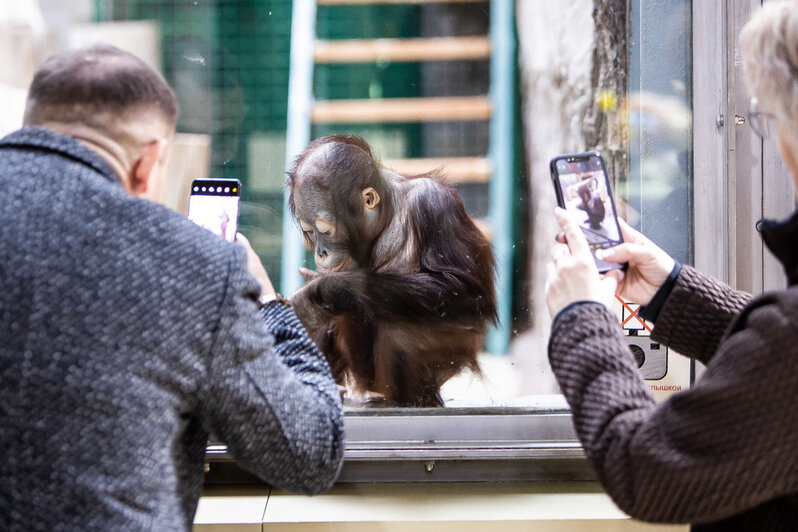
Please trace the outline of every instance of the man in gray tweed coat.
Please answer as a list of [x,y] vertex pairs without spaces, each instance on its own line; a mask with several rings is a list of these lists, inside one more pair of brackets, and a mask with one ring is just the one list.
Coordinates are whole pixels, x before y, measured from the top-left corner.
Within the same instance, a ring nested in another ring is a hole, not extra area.
[[0,530],[189,530],[202,486],[204,449],[210,433],[223,442],[241,464],[274,485],[309,494],[329,488],[339,471],[343,448],[340,398],[325,360],[308,338],[290,307],[276,299],[268,277],[248,244],[230,244],[153,201],[160,198],[177,115],[176,99],[162,78],[138,59],[114,48],[101,46],[49,58],[36,74],[30,89],[24,128],[0,140],[0,450]]

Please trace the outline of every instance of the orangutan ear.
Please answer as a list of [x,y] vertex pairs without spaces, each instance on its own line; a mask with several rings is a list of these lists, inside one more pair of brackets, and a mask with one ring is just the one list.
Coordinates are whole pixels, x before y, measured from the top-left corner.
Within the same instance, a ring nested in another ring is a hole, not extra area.
[[368,187],[363,189],[361,193],[362,199],[363,197],[365,207],[370,210],[375,208],[380,201],[380,197],[376,190],[372,187]]

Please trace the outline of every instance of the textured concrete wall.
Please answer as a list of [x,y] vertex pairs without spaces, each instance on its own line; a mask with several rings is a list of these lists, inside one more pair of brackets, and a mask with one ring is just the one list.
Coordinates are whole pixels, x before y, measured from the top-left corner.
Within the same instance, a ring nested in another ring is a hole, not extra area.
[[546,361],[546,349],[550,320],[544,298],[545,268],[557,230],[553,212],[556,202],[548,168],[549,159],[559,154],[585,151],[585,120],[594,100],[591,79],[595,39],[595,27],[592,14],[594,5],[592,0],[572,0],[568,2],[551,2],[547,0],[518,0],[516,4],[521,72],[526,163],[525,171],[530,195],[527,234],[529,246],[527,295],[532,328],[517,337],[510,348],[518,368],[525,376],[523,394],[550,393],[557,390]]

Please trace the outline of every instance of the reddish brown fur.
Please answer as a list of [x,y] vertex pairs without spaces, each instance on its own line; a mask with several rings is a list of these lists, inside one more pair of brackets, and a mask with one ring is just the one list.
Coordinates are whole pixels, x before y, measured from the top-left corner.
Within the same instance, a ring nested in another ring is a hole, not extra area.
[[[362,140],[344,135],[317,139],[300,157],[288,180],[292,212],[307,210],[306,205],[294,205],[296,187],[312,186],[321,191],[330,191],[331,198],[315,198],[314,202],[333,206],[337,225],[347,237],[345,248],[354,266],[344,271],[326,271],[307,283],[292,299],[298,315],[327,357],[340,384],[349,376],[361,391],[379,392],[395,404],[409,406],[442,406],[439,388],[446,380],[466,367],[478,371],[477,354],[489,324],[496,319],[493,257],[490,245],[468,216],[457,192],[435,174],[407,178],[381,168],[377,175],[361,176],[356,172],[379,166]],[[357,236],[364,233],[362,213],[356,210],[364,182],[382,191],[379,214],[380,232],[374,240],[365,241]],[[313,166],[313,175],[303,175],[303,163],[314,150],[331,143],[330,156]]]

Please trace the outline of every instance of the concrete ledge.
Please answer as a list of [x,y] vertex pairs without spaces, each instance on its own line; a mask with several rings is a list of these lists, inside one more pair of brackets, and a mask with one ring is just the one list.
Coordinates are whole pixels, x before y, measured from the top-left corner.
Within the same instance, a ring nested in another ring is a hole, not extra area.
[[313,497],[301,496],[278,490],[265,494],[266,488],[233,491],[217,486],[202,497],[195,522],[195,531],[236,530],[261,530],[259,523],[264,523],[263,530],[303,532],[308,531],[352,532],[369,531],[430,531],[457,532],[484,531],[487,525],[492,532],[529,530],[558,532],[573,531],[608,532],[619,531],[688,531],[688,526],[651,525],[632,520],[617,508],[596,483],[445,483],[413,484],[407,483],[373,484],[339,484],[325,494]]

